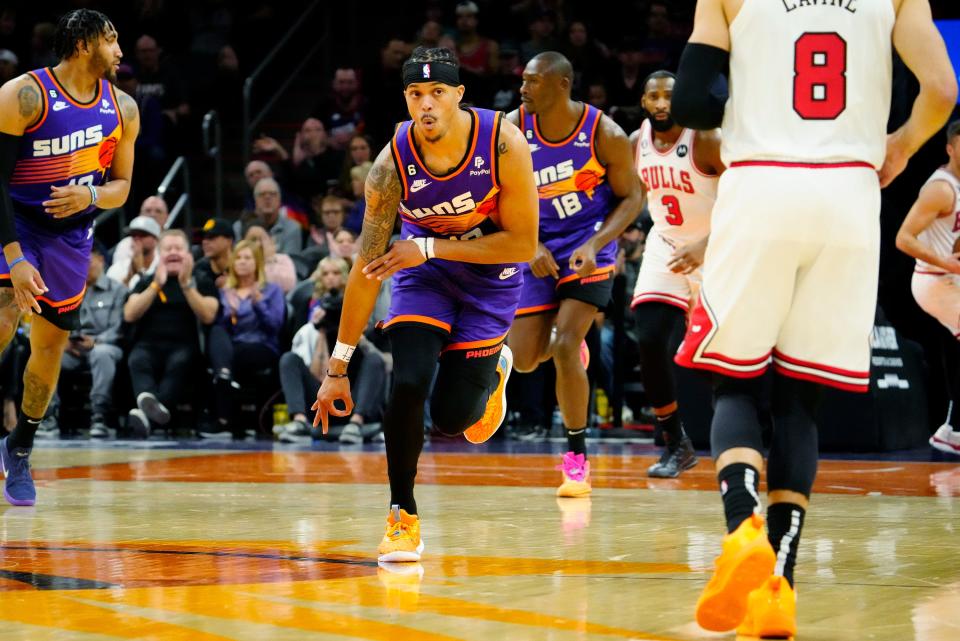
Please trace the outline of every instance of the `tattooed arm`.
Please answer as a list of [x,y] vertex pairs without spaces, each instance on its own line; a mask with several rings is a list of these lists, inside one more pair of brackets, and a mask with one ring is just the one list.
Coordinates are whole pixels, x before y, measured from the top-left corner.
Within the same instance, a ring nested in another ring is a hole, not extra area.
[[[365,189],[366,206],[360,239],[360,250],[351,270],[344,296],[343,310],[338,331],[338,341],[351,345],[357,345],[373,310],[380,288],[380,280],[366,278],[362,271],[367,264],[386,253],[395,224],[401,195],[401,187],[388,143],[378,156],[366,180]],[[334,374],[346,373],[347,364],[338,358],[329,360],[329,371]]]
[[[9,189],[9,184],[17,159],[22,136],[27,128],[39,121],[43,113],[43,97],[38,83],[29,76],[23,75],[4,84],[0,89],[0,242],[8,265],[23,256],[14,222],[14,211]],[[34,297],[43,294],[46,288],[38,271],[26,261],[19,261],[10,271],[13,288],[14,300],[21,311],[32,309],[39,313],[40,308]]]

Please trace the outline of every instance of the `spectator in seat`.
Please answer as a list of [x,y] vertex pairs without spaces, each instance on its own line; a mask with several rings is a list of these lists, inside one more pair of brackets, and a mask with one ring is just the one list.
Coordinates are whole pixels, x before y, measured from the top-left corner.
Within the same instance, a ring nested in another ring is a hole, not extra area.
[[525,64],[538,54],[543,52],[557,49],[558,45],[555,35],[557,20],[556,15],[550,11],[541,10],[535,13],[528,24],[530,39],[520,44],[520,52],[521,60]]
[[8,49],[0,49],[0,84],[5,83],[18,75],[19,58],[13,52]]
[[456,42],[456,51],[461,69],[481,78],[493,75],[499,67],[499,45],[494,41],[479,34],[477,30],[479,9],[476,3],[471,1],[467,1],[458,3],[455,8],[457,33]]
[[263,178],[256,183],[254,190],[255,211],[253,220],[260,222],[267,229],[274,240],[278,252],[288,254],[295,254],[303,249],[303,230],[298,223],[282,214],[280,186],[274,178]]
[[187,98],[184,84],[180,76],[173,67],[161,62],[162,51],[156,39],[150,35],[144,34],[135,43],[135,55],[137,62],[137,77],[139,81],[138,93],[135,97],[139,100],[145,96],[154,96],[159,100],[163,113],[170,125],[175,126],[190,114],[190,107]]
[[377,141],[385,141],[393,135],[396,124],[409,117],[404,98],[404,89],[401,78],[401,68],[404,62],[409,56],[412,49],[410,43],[394,34],[381,41],[378,59],[364,71],[365,92],[370,104],[377,107],[367,115],[364,132]]
[[344,227],[352,231],[355,235],[359,234],[362,228],[364,213],[366,208],[365,197],[365,181],[374,163],[368,161],[351,169],[350,174],[351,180],[352,194],[355,200],[348,212],[347,218]]
[[130,223],[128,227],[127,236],[131,241],[131,257],[126,260],[116,260],[107,272],[107,276],[128,289],[134,289],[145,274],[156,269],[158,262],[157,242],[161,234],[161,228],[154,219],[146,216],[137,216]]
[[343,195],[348,195],[353,196],[353,191],[350,173],[353,168],[367,162],[373,162],[372,142],[368,136],[361,134],[356,134],[350,140],[347,153],[340,176],[339,188]]
[[342,228],[334,234],[334,243],[331,252],[331,254],[345,259],[348,263],[352,265],[357,254],[357,248],[356,243],[358,236],[355,232],[347,228]]
[[[283,442],[297,442],[311,439],[310,423],[307,412],[314,399],[325,375],[331,341],[335,342],[343,303],[343,293],[350,268],[343,259],[329,257],[322,260],[318,269],[320,273],[315,283],[309,321],[300,328],[294,338],[291,351],[282,356],[280,362],[281,383],[291,421],[284,425],[275,426],[274,430]],[[340,436],[341,442],[353,444],[363,442],[363,424],[380,418],[385,398],[389,356],[382,353],[366,338],[362,338],[351,366],[355,376],[356,406]]]
[[210,218],[202,228],[202,239],[201,244],[204,257],[198,261],[194,270],[197,278],[205,278],[214,283],[218,289],[225,286],[234,240],[233,227],[229,221],[222,219]]
[[[309,202],[314,195],[326,193],[330,185],[338,179],[344,156],[342,152],[331,146],[325,125],[318,118],[307,118],[302,124],[294,140],[292,153],[288,152],[276,139],[264,135],[254,141],[253,153],[272,155],[285,166],[285,174],[289,175],[291,188],[304,202]],[[257,166],[256,178],[251,184],[252,188],[261,177],[273,177],[272,171],[265,173],[262,167]],[[252,179],[248,172],[248,182]]]
[[596,42],[589,37],[587,28],[584,22],[577,20],[570,23],[567,32],[567,39],[561,48],[561,52],[569,59],[574,70],[574,76],[571,89],[575,99],[579,99],[585,96],[588,88],[586,79],[602,76],[606,73],[607,63],[609,53],[603,45]]
[[220,431],[231,431],[235,397],[234,372],[243,373],[276,367],[280,356],[280,334],[285,318],[285,300],[279,286],[267,282],[262,249],[257,243],[245,240],[237,243],[228,273],[226,288],[220,289],[220,312],[215,325],[211,328],[209,340],[209,356],[215,375],[216,415]]
[[123,309],[124,320],[133,325],[132,343],[128,361],[137,407],[129,411],[128,426],[137,437],[148,437],[152,425],[165,425],[171,419],[170,409],[183,400],[191,380],[190,372],[199,360],[200,354],[198,322],[207,326],[215,320],[219,307],[218,293],[214,284],[205,279],[197,280],[193,277],[193,259],[186,234],[180,229],[162,232],[159,244],[160,260],[154,273],[141,279],[128,298]]
[[107,418],[112,412],[112,392],[117,366],[122,356],[120,333],[127,288],[104,275],[105,260],[100,248],[94,244],[88,269],[86,294],[80,308],[80,331],[70,335],[68,345],[62,357],[62,371],[69,373],[88,367],[92,376],[92,386],[90,392],[91,413],[90,438],[106,438],[108,434]]
[[123,62],[118,66],[116,74],[117,78],[116,84],[122,91],[135,98],[139,111],[140,130],[135,143],[135,150],[137,166],[137,180],[133,186],[138,199],[142,199],[153,192],[163,179],[169,168],[170,145],[169,126],[159,98],[155,95],[139,92],[140,83],[132,66]]
[[[143,200],[141,204],[138,216],[145,216],[154,219],[157,223],[161,232],[165,229],[169,216],[169,211],[165,201],[160,196],[152,195]],[[123,262],[131,260],[133,253],[133,238],[128,235],[123,238],[115,247],[112,252],[111,266],[119,262]]]
[[317,115],[329,133],[331,146],[335,149],[345,150],[351,137],[356,133],[363,133],[366,103],[361,90],[359,77],[356,68],[340,67],[335,70],[331,85],[331,91],[317,109]]
[[296,286],[297,280],[295,265],[288,254],[278,253],[273,240],[269,233],[261,223],[255,222],[250,225],[245,233],[244,240],[255,243],[259,246],[263,254],[264,268],[267,282],[278,285],[285,295]]
[[334,195],[321,196],[317,195],[311,203],[314,214],[313,221],[310,227],[306,243],[307,247],[303,253],[313,250],[317,261],[329,254],[329,249],[332,244],[334,233],[344,225],[347,213],[346,205],[343,199]]

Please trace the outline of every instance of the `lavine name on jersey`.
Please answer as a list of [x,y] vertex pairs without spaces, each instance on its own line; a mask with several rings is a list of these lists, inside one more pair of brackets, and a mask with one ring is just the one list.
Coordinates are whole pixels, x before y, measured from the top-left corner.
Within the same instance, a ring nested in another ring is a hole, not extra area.
[[827,6],[835,7],[839,9],[843,9],[851,13],[856,13],[857,9],[854,5],[860,0],[781,0],[787,14],[799,8],[815,6],[819,5],[824,7]]
[[55,156],[69,153],[79,149],[97,144],[103,140],[102,126],[98,124],[57,138],[47,139],[38,139],[33,141],[32,156],[37,157]]
[[691,194],[696,193],[689,172],[684,170],[680,170],[674,167],[652,166],[645,166],[640,169],[640,174],[643,181],[649,190],[662,189],[673,189]]

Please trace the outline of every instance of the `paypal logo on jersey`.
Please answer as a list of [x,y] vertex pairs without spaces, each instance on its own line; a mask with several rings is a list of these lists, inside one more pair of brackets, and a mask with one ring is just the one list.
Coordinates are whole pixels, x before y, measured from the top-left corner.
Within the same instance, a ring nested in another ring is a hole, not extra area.
[[99,143],[103,140],[102,126],[98,124],[60,137],[51,139],[40,139],[33,141],[33,157],[57,156]]
[[537,187],[549,184],[572,177],[574,174],[573,160],[569,159],[552,166],[545,167],[534,172],[535,183]]
[[483,168],[486,163],[482,156],[475,156],[474,158],[473,165],[474,169],[471,169],[469,173],[472,176],[488,175],[491,173],[490,169],[485,169]]
[[100,114],[116,114],[116,111],[112,107],[109,101],[103,98],[100,109]]
[[590,143],[588,140],[587,134],[585,132],[581,131],[578,136],[576,141],[573,143],[575,147],[589,147]]
[[416,208],[411,210],[401,203],[401,209],[409,215],[417,219],[421,219],[431,216],[456,215],[467,213],[475,209],[476,205],[471,193],[468,191],[457,196],[448,201],[442,202],[431,207]]

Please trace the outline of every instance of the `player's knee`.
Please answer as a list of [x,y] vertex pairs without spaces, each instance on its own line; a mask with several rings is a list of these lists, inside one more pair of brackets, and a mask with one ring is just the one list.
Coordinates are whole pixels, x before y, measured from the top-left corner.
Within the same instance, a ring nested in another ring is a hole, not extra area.
[[[466,398],[466,394],[453,396],[447,395],[435,395],[431,403],[430,414],[434,427],[443,434],[449,436],[456,436],[461,434],[482,417],[483,411],[483,405]],[[474,407],[477,411],[470,411]]]
[[515,347],[511,343],[511,348],[513,352],[514,361],[513,366],[514,370],[523,373],[528,373],[536,370],[540,363],[540,355],[536,350],[525,347]]
[[406,369],[395,369],[392,391],[393,398],[399,401],[413,403],[424,403],[429,392],[433,376],[433,372],[418,371],[411,368]]
[[574,364],[579,366],[580,360],[580,350],[583,337],[578,335],[575,332],[558,330],[554,344],[554,357],[555,361],[561,364]]

